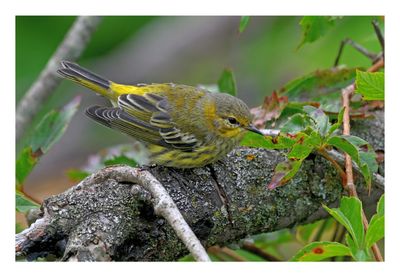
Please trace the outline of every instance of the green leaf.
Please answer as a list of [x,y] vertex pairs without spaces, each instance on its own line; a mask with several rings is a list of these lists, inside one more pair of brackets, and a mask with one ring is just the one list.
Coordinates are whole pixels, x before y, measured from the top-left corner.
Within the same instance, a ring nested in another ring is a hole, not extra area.
[[341,243],[335,242],[328,242],[321,241],[315,242],[309,244],[297,252],[294,257],[291,258],[291,261],[320,261],[331,257],[342,256],[351,256],[351,252],[349,248]]
[[187,255],[182,257],[177,260],[180,262],[194,262],[196,261],[192,255],[190,254]]
[[296,136],[296,137],[291,138],[283,134],[281,134],[276,137],[266,136],[262,136],[258,134],[256,134],[252,132],[247,132],[243,138],[240,144],[242,146],[270,149],[287,149],[293,146],[300,137]]
[[16,183],[17,190],[20,190],[25,179],[29,174],[32,170],[36,164],[38,160],[37,156],[32,153],[32,151],[31,147],[27,147],[22,150],[19,155],[16,161],[16,177],[17,185]]
[[85,178],[90,175],[90,173],[82,170],[76,169],[71,169],[66,172],[67,177],[72,181],[75,182],[79,182]]
[[338,115],[338,117],[337,122],[332,125],[329,130],[327,135],[329,136],[335,132],[342,124],[343,123],[343,119],[345,108],[343,107],[340,111]]
[[384,215],[384,207],[385,199],[385,195],[383,194],[380,198],[377,205],[377,215],[382,216]]
[[325,16],[304,16],[300,22],[300,23],[302,30],[303,35],[302,40],[298,46],[297,49],[301,48],[305,43],[310,43],[315,41],[326,33],[334,24],[334,22],[331,17]]
[[274,174],[270,182],[267,186],[267,188],[271,190],[283,185],[291,179],[298,171],[301,166],[302,162],[302,160],[287,160],[289,161],[279,162],[275,168]]
[[300,113],[304,113],[303,107],[307,105],[311,105],[314,103],[310,102],[288,102],[283,108],[278,118],[277,119],[274,123],[274,127],[277,128],[281,129],[284,124],[289,120],[289,118],[295,114]]
[[116,156],[110,159],[104,161],[104,164],[107,166],[122,164],[131,166],[132,167],[138,166],[137,165],[136,161],[132,159],[125,156],[126,155],[122,155],[120,156]]
[[20,192],[16,192],[16,209],[18,212],[25,213],[31,209],[40,207],[41,206],[30,199],[27,198],[24,194]]
[[375,243],[380,240],[384,237],[384,218],[383,214],[382,216],[375,214],[371,219],[369,226],[367,230],[365,239],[366,241],[366,247],[369,248]]
[[292,116],[291,116],[287,122],[281,127],[281,132],[291,134],[295,134],[300,132],[306,129],[310,124],[309,120],[303,115],[301,114],[296,114]]
[[356,198],[352,197],[342,197],[339,208],[335,208],[331,209],[323,204],[324,209],[340,223],[343,225],[350,234],[355,244],[358,249],[362,249],[364,245],[364,229],[362,219],[362,205],[360,200]]
[[[353,82],[356,75],[356,69],[343,67],[344,68],[332,68],[315,71],[291,81],[286,84],[279,90],[279,94],[288,96],[290,102],[295,101],[301,101],[305,98],[314,101],[321,102],[321,105],[328,104],[320,101],[326,100],[329,95],[329,103],[331,106],[334,101],[335,106],[341,107],[340,102],[340,92],[343,87],[345,87]],[[332,112],[338,112],[340,108],[336,110],[329,110]]]
[[231,95],[236,96],[236,83],[234,75],[232,70],[227,68],[222,72],[222,73],[218,81],[218,85],[219,89],[220,92],[227,93]]
[[59,140],[66,129],[68,124],[77,110],[80,102],[80,97],[76,97],[71,102],[64,106],[61,111],[52,110],[44,116],[35,128],[34,131],[27,140],[27,146],[19,154],[16,163],[16,183],[17,190],[20,190],[24,181],[37,163],[40,157],[45,153]]
[[293,241],[293,236],[289,229],[283,229],[276,231],[267,233],[263,233],[255,235],[251,237],[254,241],[254,244],[259,247],[263,249],[267,248],[269,246],[277,246]]
[[238,255],[242,257],[247,261],[264,261],[266,260],[261,257],[248,251],[241,249],[237,249],[235,250],[234,250]]
[[359,155],[357,147],[348,141],[344,135],[340,135],[342,136],[335,136],[331,137],[328,141],[328,145],[329,144],[337,148],[350,155],[354,161],[355,162],[358,164],[359,162]]
[[320,109],[318,109],[312,106],[304,106],[304,110],[314,122],[315,129],[322,135],[320,136],[325,136],[331,126],[329,122],[329,117]]
[[333,218],[331,218],[331,217],[324,220],[321,220],[308,224],[296,226],[296,240],[300,243],[305,245],[318,240],[322,240],[323,234],[327,234],[333,232],[335,228],[336,222]]
[[250,16],[242,16],[240,20],[239,29],[239,33],[242,33],[244,31],[248,24],[250,19]]
[[356,76],[356,93],[360,93],[363,97],[364,100],[384,100],[384,72],[373,72],[375,73],[367,72],[363,72],[357,69]]
[[291,159],[298,159],[302,160],[309,156],[309,155],[315,148],[319,147],[319,146],[321,142],[321,138],[317,133],[313,131],[310,135],[307,135],[303,133],[302,132],[303,138],[299,139],[293,146],[289,153],[288,154],[288,158]]
[[366,234],[366,247],[369,248],[375,243],[380,240],[384,237],[384,200],[385,198],[384,193],[380,198],[377,205],[377,212],[371,219]]
[[328,139],[327,143],[341,150],[350,155],[353,161],[357,164],[361,171],[364,177],[367,187],[370,188],[371,186],[372,174],[377,171],[378,167],[376,160],[376,154],[373,150],[369,143],[359,137],[347,135],[343,135],[339,136],[334,136]]
[[75,97],[71,102],[64,106],[61,111],[52,110],[46,114],[36,127],[32,135],[29,139],[29,144],[34,152],[40,151],[44,154],[61,138],[73,116],[76,112],[80,103],[80,97]]
[[361,249],[356,245],[354,241],[348,233],[345,236],[345,240],[351,252],[351,254],[354,260],[359,261],[366,261],[371,260],[371,257],[368,249]]

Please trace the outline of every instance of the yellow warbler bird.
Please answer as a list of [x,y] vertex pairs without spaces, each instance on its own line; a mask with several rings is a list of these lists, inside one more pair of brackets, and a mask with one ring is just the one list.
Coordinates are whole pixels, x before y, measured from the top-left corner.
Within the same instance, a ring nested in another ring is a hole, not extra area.
[[148,162],[171,167],[182,168],[200,167],[216,161],[223,157],[238,145],[246,131],[263,134],[251,124],[251,115],[247,106],[244,102],[237,98],[224,93],[212,93],[203,89],[170,83],[142,85],[124,85],[115,83],[89,71],[72,62],[63,61],[58,73],[66,78],[95,91],[110,100],[114,107],[91,106],[86,111],[86,115],[101,124],[129,135],[143,143],[148,152]]

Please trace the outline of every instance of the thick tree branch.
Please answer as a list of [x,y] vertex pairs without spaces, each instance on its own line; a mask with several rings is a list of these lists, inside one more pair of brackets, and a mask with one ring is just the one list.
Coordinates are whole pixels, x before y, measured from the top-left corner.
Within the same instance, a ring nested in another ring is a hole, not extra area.
[[[182,241],[193,256],[198,261],[211,261],[202,245],[188,225],[172,199],[159,181],[150,173],[148,171],[137,168],[133,168],[125,166],[116,166],[108,169],[116,181],[121,182],[126,182],[139,183],[146,190],[150,192],[152,196],[155,214],[161,216],[166,219],[169,224],[174,230],[177,235]],[[138,189],[135,185],[132,190],[135,194]]]
[[78,59],[86,47],[93,33],[98,25],[101,21],[101,17],[91,16],[79,16],[56,51],[48,62],[38,78],[21,100],[18,105],[16,112],[16,140],[20,139],[24,132],[32,121],[34,117],[57,86],[62,81],[56,73],[61,60],[67,60],[74,61]]
[[[204,246],[225,245],[253,234],[268,232],[314,221],[328,216],[320,204],[336,205],[342,194],[341,177],[331,163],[318,155],[307,158],[294,179],[284,186],[271,191],[265,188],[273,174],[275,165],[285,159],[284,152],[260,149],[240,148],[233,151],[222,161],[205,168],[187,169],[174,169],[162,167],[145,167],[166,189],[188,224]],[[49,198],[43,203],[41,218],[28,229],[16,236],[16,254],[31,259],[52,254],[66,261],[133,260],[175,260],[189,252],[167,222],[154,212],[151,193],[142,186],[122,179],[110,167],[90,176],[77,185],[63,193]],[[362,137],[370,142],[375,149],[384,149],[383,140],[383,112],[378,111],[374,120],[354,121],[352,133],[358,136],[357,129],[361,130]],[[354,170],[355,184],[366,211],[375,209],[376,202],[384,190],[383,177],[377,174],[373,177],[371,195],[365,187],[363,178],[355,166]],[[342,165],[345,158],[333,151],[330,155]],[[217,187],[224,190],[227,199],[223,203],[217,191]],[[362,133],[366,126],[370,128],[370,132]]]

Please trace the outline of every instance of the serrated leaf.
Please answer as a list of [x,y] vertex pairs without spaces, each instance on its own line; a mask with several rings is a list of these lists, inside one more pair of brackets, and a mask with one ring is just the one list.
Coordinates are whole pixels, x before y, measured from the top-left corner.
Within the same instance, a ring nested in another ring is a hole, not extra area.
[[231,95],[236,96],[236,82],[233,71],[230,69],[226,68],[222,73],[218,81],[218,87],[220,92],[227,93]]
[[319,38],[323,36],[334,24],[334,22],[331,17],[325,16],[304,16],[300,22],[300,23],[302,30],[303,35],[302,40],[298,46],[297,49],[301,47],[306,43],[310,43],[315,41]]
[[337,148],[350,155],[353,161],[357,164],[361,171],[364,177],[367,187],[370,188],[371,186],[372,174],[377,171],[378,167],[376,160],[376,155],[372,148],[367,141],[355,136],[345,135],[339,136],[334,136],[328,139],[327,143]]
[[130,167],[134,167],[137,166],[137,162],[134,160],[125,156],[126,155],[119,155],[121,156],[116,156],[110,159],[104,161],[104,164],[107,166],[122,164],[132,166]]
[[287,157],[290,159],[292,158],[296,159],[300,159],[302,160],[309,156],[309,155],[315,148],[319,147],[319,146],[321,142],[321,137],[315,132],[311,132],[311,134],[309,135],[302,133],[300,134],[303,134],[303,138],[300,139],[294,144]]
[[358,249],[362,249],[364,245],[364,229],[362,219],[362,205],[360,200],[354,197],[342,197],[339,208],[334,208],[332,209],[324,205],[323,204],[324,209],[340,223],[343,225],[350,234],[355,244]]
[[351,252],[349,248],[345,245],[337,242],[328,242],[320,241],[311,243],[304,247],[299,251],[295,255],[295,256],[291,258],[291,261],[320,261],[331,257],[342,256],[351,256]]
[[239,33],[242,33],[246,28],[249,22],[250,18],[250,16],[242,16],[240,20],[239,27]]
[[356,88],[355,92],[363,95],[363,100],[384,100],[384,72],[363,72],[357,69],[356,76]]
[[[356,69],[343,67],[344,68],[333,68],[318,70],[315,71],[300,77],[287,83],[279,90],[279,94],[288,96],[290,102],[295,101],[302,101],[305,99],[321,102],[323,105],[328,104],[322,101],[323,100],[329,98],[329,104],[341,107],[340,102],[340,92],[343,87],[345,87],[353,82],[356,75]],[[336,110],[328,110],[332,112]],[[335,111],[338,112],[340,108]]]
[[17,190],[20,190],[25,179],[29,174],[37,163],[38,159],[32,152],[32,151],[31,147],[26,147],[28,148],[25,148],[20,152],[18,157],[16,161],[16,182],[17,180],[16,186]]
[[73,116],[76,112],[80,103],[80,97],[76,97],[59,111],[52,110],[46,114],[36,127],[32,135],[29,139],[29,144],[34,152],[40,150],[43,154],[47,152],[61,137],[65,131],[69,123]]
[[287,122],[281,127],[281,132],[289,134],[295,134],[300,132],[306,129],[310,124],[309,120],[303,115],[301,114],[296,114],[292,116],[291,116]]
[[289,161],[279,162],[275,168],[274,173],[270,182],[267,186],[267,188],[271,190],[283,185],[291,179],[298,171],[301,166],[302,162],[302,160],[287,160]]
[[384,236],[384,215],[381,216],[376,214],[371,218],[366,234],[365,239],[366,243],[366,247],[369,248],[375,243],[382,239]]
[[26,196],[19,192],[16,192],[16,209],[18,212],[25,213],[34,208],[38,208],[41,206],[32,200],[27,198]]
[[76,112],[80,102],[80,97],[76,97],[69,103],[63,107],[61,111],[52,110],[45,115],[34,129],[33,133],[27,139],[27,146],[20,153],[16,162],[16,169],[17,189],[21,188],[23,182],[36,164],[41,156],[47,152],[61,137],[65,131],[71,119]]
[[300,137],[296,137],[298,136],[292,138],[287,136],[283,134],[279,135],[276,137],[266,136],[262,136],[258,134],[256,134],[252,132],[247,132],[243,138],[240,144],[242,146],[270,149],[287,149],[293,146]]
[[318,130],[318,132],[322,135],[320,136],[325,136],[330,128],[331,126],[329,121],[329,117],[320,109],[316,108],[312,106],[304,106],[303,108],[304,110],[314,122],[314,129]]

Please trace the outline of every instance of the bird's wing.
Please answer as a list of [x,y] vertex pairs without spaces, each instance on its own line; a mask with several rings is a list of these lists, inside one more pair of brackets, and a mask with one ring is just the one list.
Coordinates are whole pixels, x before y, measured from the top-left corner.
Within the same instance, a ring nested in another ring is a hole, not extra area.
[[180,149],[184,151],[192,151],[194,147],[199,143],[194,135],[186,132],[182,132],[172,119],[169,113],[170,107],[167,98],[154,93],[147,93],[143,95],[129,94],[121,95],[118,99],[118,107],[114,108],[110,108],[95,106],[88,108],[86,113],[89,117],[106,126],[118,130],[144,142],[171,148]]

